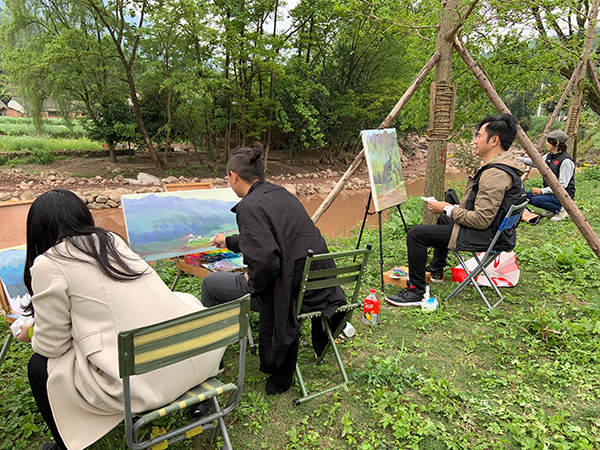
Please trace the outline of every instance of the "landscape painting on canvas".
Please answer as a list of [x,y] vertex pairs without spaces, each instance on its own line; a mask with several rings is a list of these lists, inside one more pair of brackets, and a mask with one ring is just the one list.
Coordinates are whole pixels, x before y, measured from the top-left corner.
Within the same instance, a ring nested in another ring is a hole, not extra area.
[[19,313],[23,312],[22,307],[26,305],[30,302],[30,295],[24,284],[23,275],[26,257],[26,245],[14,247],[0,250],[0,278],[2,283],[2,287],[9,303],[10,309]]
[[231,210],[240,200],[231,188],[143,194],[131,194],[122,196],[123,213],[129,242],[133,250],[147,261],[186,255],[215,249],[210,240],[220,232],[229,235],[237,233],[236,216]]
[[379,129],[377,130],[362,130],[362,139],[369,172],[372,194],[376,211],[381,211],[408,201],[407,197],[396,133],[396,129]]

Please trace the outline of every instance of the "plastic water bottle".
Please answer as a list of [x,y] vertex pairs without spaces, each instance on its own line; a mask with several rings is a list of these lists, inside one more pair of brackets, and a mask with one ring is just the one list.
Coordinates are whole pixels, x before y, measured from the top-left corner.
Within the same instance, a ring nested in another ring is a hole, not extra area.
[[343,338],[349,338],[354,336],[356,332],[356,331],[355,327],[351,324],[352,323],[346,322],[346,324],[342,331],[340,333],[340,337]]
[[362,323],[372,326],[376,326],[380,323],[379,319],[380,309],[380,300],[376,296],[376,289],[371,289],[369,295],[365,299],[363,305],[363,312]]
[[439,304],[437,298],[433,297],[430,297],[429,285],[428,287],[427,285],[425,294],[423,295],[423,299],[421,303],[421,307],[423,311],[434,311],[438,308]]

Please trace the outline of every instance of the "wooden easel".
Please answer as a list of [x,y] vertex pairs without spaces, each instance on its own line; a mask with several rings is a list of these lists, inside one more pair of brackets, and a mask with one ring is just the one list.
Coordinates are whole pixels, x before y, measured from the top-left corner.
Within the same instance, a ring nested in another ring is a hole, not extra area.
[[[367,218],[371,215],[378,214],[379,241],[380,265],[381,287],[381,292],[384,293],[384,281],[383,258],[382,233],[382,211],[375,212],[370,212],[370,209],[372,201],[372,191],[370,191],[368,199],[366,205],[365,212],[359,235],[358,241],[356,247],[357,251],[360,247],[360,244],[362,237]],[[408,228],[404,219],[400,204],[396,205],[400,214],[406,233],[408,233]]]
[[[9,302],[3,287],[0,283],[0,306],[4,312],[5,316],[5,319],[8,324],[12,324],[16,319],[16,317],[11,317],[10,315],[11,311]],[[0,352],[0,368],[2,365],[13,338],[12,332],[9,329],[8,335],[4,343]]]
[[165,184],[164,186],[167,192],[183,191],[203,189],[213,189],[213,184],[210,182],[198,182],[196,183],[191,183],[169,184]]

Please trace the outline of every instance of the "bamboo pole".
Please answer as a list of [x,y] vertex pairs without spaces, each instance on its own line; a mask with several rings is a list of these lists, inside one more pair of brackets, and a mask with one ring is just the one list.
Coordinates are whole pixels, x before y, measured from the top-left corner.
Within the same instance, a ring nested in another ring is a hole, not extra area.
[[[387,128],[393,123],[402,109],[429,73],[440,57],[440,53],[436,51],[416,77],[392,110],[381,124],[379,128]],[[364,149],[362,149],[345,173],[327,197],[312,216],[312,221],[316,224],[321,217],[331,205],[348,181],[360,166],[364,158]]]
[[[557,179],[546,164],[533,144],[519,125],[516,137],[538,169],[544,179],[552,189],[562,205],[566,210],[594,253],[600,260],[600,240],[590,225]],[[488,96],[491,102],[500,113],[511,113],[495,90],[492,84],[483,71],[472,58],[459,38],[455,38],[455,48],[466,64],[472,72],[484,91]]]

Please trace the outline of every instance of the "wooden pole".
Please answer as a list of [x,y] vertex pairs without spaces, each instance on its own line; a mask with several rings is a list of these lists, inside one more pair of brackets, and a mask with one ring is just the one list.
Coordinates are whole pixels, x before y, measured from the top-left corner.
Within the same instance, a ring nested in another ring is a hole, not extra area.
[[[592,228],[558,180],[544,161],[533,144],[519,125],[516,137],[534,163],[544,179],[552,189],[555,194],[595,254],[600,260],[600,240]],[[503,113],[511,113],[495,90],[490,81],[468,52],[460,39],[455,38],[455,47],[467,66],[468,66],[498,112]]]
[[581,111],[581,106],[584,88],[584,81],[586,73],[587,65],[593,46],[598,18],[598,13],[600,5],[600,0],[593,0],[588,15],[588,25],[581,56],[583,63],[582,67],[575,80],[573,94],[570,101],[565,131],[569,137],[567,144],[567,149],[576,164],[577,161],[577,153],[578,133]]
[[[436,51],[416,77],[392,110],[382,123],[379,128],[387,128],[393,123],[402,109],[429,73],[441,55]],[[362,149],[345,173],[327,197],[315,212],[312,217],[312,221],[316,223],[331,205],[348,181],[360,166],[364,158],[364,149]]]
[[590,73],[595,87],[598,95],[600,96],[600,82],[592,61],[593,60],[589,59],[587,60],[588,68]]
[[[583,60],[580,60],[573,72],[570,79],[561,96],[542,133],[542,135],[537,145],[538,151],[542,149],[545,139],[544,135],[550,132],[553,124],[561,110],[567,97],[570,92],[576,78],[583,64]],[[528,166],[527,170],[522,177],[522,180],[525,181],[530,173],[530,167]],[[600,89],[599,92],[600,95]]]

